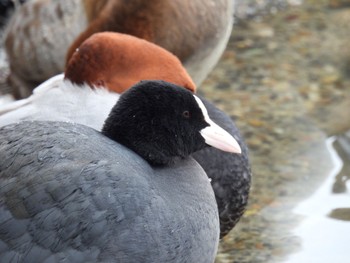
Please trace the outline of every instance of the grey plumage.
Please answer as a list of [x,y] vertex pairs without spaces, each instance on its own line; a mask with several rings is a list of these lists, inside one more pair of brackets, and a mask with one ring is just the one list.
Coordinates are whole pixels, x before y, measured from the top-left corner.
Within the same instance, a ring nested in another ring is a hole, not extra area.
[[200,166],[191,158],[184,159],[181,163],[163,167],[154,168],[133,152],[88,127],[76,124],[57,122],[24,122],[0,128],[0,223],[0,257],[2,263],[13,262],[37,263],[44,262],[86,262],[214,262],[219,235],[219,222],[216,203],[208,178]]
[[248,149],[238,129],[233,121],[227,114],[220,110],[207,100],[201,97],[201,99],[207,109],[211,119],[231,134],[238,142],[242,150],[242,154],[235,154],[223,152],[215,148],[211,147],[205,148],[193,154],[194,159],[201,165],[211,180],[219,210],[220,222],[220,237],[224,236],[234,227],[241,217],[247,205],[251,181],[251,173],[248,153]]

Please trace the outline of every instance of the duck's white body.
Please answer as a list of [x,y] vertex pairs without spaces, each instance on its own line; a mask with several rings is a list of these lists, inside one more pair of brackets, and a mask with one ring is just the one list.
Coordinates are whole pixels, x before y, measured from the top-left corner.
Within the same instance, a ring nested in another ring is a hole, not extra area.
[[79,123],[93,128],[97,130],[101,130],[102,126],[110,111],[119,98],[119,94],[101,88],[93,89],[86,85],[78,86],[72,83],[68,80],[64,80],[64,75],[60,74],[50,79],[39,86],[35,89],[33,95],[28,98],[7,104],[0,108],[0,127],[5,125],[22,121],[35,120],[63,121],[68,122]]
[[9,94],[4,94],[6,95],[1,95],[0,98],[0,108],[7,104],[12,103],[14,100],[13,96]]

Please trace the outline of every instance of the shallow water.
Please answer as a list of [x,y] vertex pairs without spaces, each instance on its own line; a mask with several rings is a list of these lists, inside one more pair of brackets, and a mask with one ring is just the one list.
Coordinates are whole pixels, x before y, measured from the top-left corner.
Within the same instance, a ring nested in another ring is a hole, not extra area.
[[[336,139],[334,136],[327,140],[327,147],[331,155],[333,167],[328,176],[314,194],[300,203],[293,209],[293,213],[303,216],[301,222],[293,231],[293,235],[300,237],[302,245],[302,249],[289,257],[285,262],[290,263],[302,263],[317,262],[321,263],[336,262],[347,262],[350,254],[348,248],[350,233],[350,228],[349,223],[350,217],[349,208],[349,196],[346,189],[346,184],[343,192],[335,192],[335,179],[339,174],[344,165],[343,161],[339,156],[333,145]],[[347,218],[337,217],[337,215],[346,215]]]
[[[296,1],[243,0],[238,2],[238,21],[234,28],[230,42],[219,64],[199,90],[234,118],[249,145],[253,172],[253,182],[249,206],[243,218],[229,235],[222,240],[216,262],[220,263],[233,262],[247,263],[262,262],[309,263],[349,262],[350,252],[347,248],[350,240],[350,198],[349,194],[350,162],[350,138],[347,143],[343,134],[350,129],[350,52],[349,44],[350,20],[350,0],[312,0]],[[1,80],[8,72],[0,49],[0,92],[4,92],[5,88],[1,86]]]
[[350,51],[348,46],[350,27],[350,1],[345,0],[315,1],[309,0],[302,3],[284,8],[276,13],[259,16],[259,19],[242,19],[235,25],[229,45],[221,61],[200,90],[235,119],[249,146],[252,161],[253,181],[249,206],[243,218],[233,231],[221,242],[216,262],[284,262],[289,263],[312,262],[333,262],[342,263],[349,262],[350,252],[347,248],[350,238],[350,211],[349,180],[350,152],[345,150],[350,144],[341,143],[342,134],[350,129]]

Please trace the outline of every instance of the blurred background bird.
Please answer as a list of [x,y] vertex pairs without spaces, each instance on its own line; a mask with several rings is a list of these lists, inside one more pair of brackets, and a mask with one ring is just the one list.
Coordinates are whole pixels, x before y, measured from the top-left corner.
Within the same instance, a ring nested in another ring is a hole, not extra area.
[[10,66],[9,83],[16,98],[27,97],[37,85],[56,74],[63,72],[66,62],[78,46],[93,33],[104,31],[113,31],[133,35],[157,44],[176,55],[182,62],[197,85],[200,85],[218,61],[226,46],[232,29],[233,19],[233,0],[204,1],[200,0],[187,1],[179,0],[157,0],[153,1],[141,0],[134,1],[108,0],[95,1],[91,0],[29,0],[17,10],[8,23],[4,38],[5,47]]

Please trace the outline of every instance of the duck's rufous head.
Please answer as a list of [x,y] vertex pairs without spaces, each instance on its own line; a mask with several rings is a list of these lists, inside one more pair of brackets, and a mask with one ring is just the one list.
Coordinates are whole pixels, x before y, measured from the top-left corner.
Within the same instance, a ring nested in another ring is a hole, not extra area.
[[160,47],[147,41],[125,34],[110,32],[96,33],[83,42],[83,43],[75,52],[66,66],[65,73],[65,78],[76,84],[81,84],[86,83],[93,87],[103,86],[114,92],[121,93],[142,80],[163,80],[183,87],[195,93],[196,86],[187,72],[177,57]]

